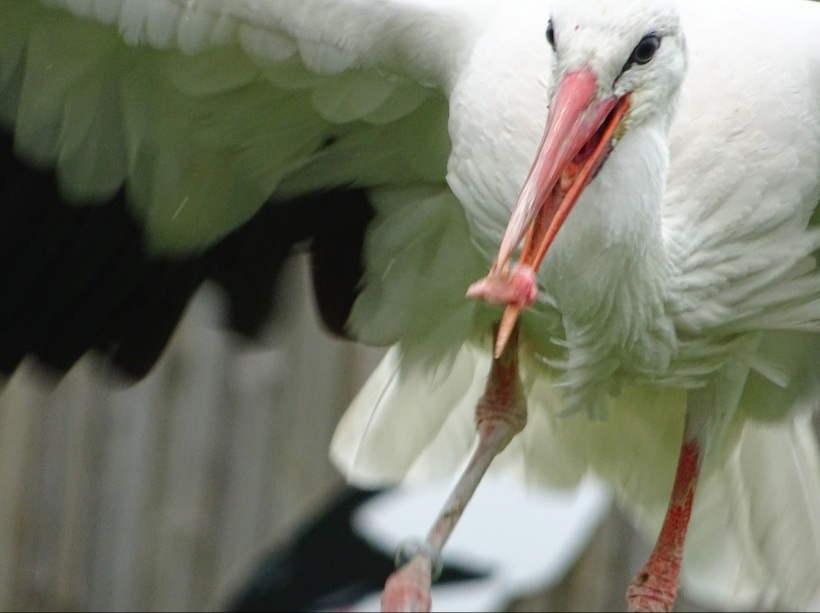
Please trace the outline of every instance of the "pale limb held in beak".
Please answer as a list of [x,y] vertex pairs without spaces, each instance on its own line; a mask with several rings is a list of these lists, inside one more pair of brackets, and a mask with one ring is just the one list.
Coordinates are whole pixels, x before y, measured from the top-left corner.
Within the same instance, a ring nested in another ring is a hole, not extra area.
[[492,461],[525,426],[527,418],[526,403],[518,371],[518,356],[517,327],[515,327],[501,355],[494,359],[484,393],[476,406],[476,425],[478,433],[478,444],[464,472],[454,488],[422,545],[418,547],[410,561],[392,574],[387,581],[381,597],[382,611],[429,611],[431,606],[430,589],[432,575],[438,565],[442,549]]
[[[555,237],[585,188],[594,177],[619,139],[619,127],[629,108],[630,96],[597,98],[597,78],[589,68],[582,68],[566,75],[556,89],[546,127],[538,152],[515,205],[500,244],[498,256],[488,276],[472,285],[466,296],[507,305],[494,350],[495,357],[501,354],[520,312],[535,301],[535,275]],[[524,241],[517,264],[512,263],[513,254]]]
[[472,284],[467,290],[466,297],[483,300],[495,304],[508,306],[505,310],[496,335],[493,354],[496,359],[500,356],[509,339],[521,311],[535,302],[538,292],[535,269],[528,264],[519,262],[511,266],[510,272],[493,270],[484,278]]
[[486,277],[472,284],[467,290],[466,297],[484,300],[497,305],[516,305],[522,308],[528,307],[535,302],[538,290],[536,282],[535,269],[527,264],[514,264],[509,273],[493,271]]

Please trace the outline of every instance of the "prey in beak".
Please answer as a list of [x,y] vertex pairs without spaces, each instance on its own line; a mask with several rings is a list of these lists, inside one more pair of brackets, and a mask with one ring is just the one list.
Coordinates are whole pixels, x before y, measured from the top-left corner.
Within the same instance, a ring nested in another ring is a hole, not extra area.
[[[471,285],[466,296],[507,305],[496,336],[494,356],[500,356],[509,339],[521,310],[534,302],[537,294],[536,273],[549,247],[583,190],[597,173],[622,134],[622,121],[629,108],[629,93],[619,98],[596,99],[597,78],[589,68],[583,68],[567,74],[557,87],[547,125],[537,155],[514,208],[503,238],[498,255],[487,277]],[[511,262],[514,253],[523,240],[523,247],[517,264]]]

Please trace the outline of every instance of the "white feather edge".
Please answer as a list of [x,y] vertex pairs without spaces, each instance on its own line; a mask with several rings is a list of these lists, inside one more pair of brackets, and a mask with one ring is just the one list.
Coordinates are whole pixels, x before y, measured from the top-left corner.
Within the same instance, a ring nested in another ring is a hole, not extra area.
[[455,358],[447,375],[431,382],[429,374],[421,369],[402,369],[401,352],[398,346],[392,347],[354,399],[338,425],[331,443],[330,454],[333,461],[353,481],[361,485],[372,486],[404,480],[444,479],[450,477],[463,461],[473,443],[472,411],[483,389],[483,378],[480,373],[490,364],[487,359],[480,365],[481,355],[465,344]]

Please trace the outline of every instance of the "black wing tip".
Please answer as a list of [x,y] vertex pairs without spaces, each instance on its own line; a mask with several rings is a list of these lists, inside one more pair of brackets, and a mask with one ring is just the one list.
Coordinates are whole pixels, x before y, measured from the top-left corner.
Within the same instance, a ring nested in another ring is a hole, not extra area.
[[12,132],[0,126],[0,289],[0,372],[11,375],[26,356],[31,356],[52,370],[66,372],[89,350],[96,350],[116,369],[136,381],[150,372],[162,354],[194,293],[207,278],[225,288],[229,309],[227,321],[230,328],[249,338],[257,336],[276,312],[276,290],[282,265],[297,244],[307,241],[312,254],[312,268],[317,310],[328,332],[346,337],[345,323],[356,297],[363,268],[364,233],[374,214],[363,189],[326,191],[263,206],[248,222],[205,251],[178,258],[150,256],[144,248],[144,231],[130,212],[123,189],[102,205],[72,206],[62,198],[53,172],[33,168],[15,156]]

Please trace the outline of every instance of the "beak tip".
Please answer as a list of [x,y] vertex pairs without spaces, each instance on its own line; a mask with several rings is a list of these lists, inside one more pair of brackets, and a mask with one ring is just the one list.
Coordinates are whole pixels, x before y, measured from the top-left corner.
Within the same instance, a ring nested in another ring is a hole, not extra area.
[[506,308],[499,324],[494,346],[493,357],[499,360],[517,325],[518,318],[522,308],[516,305],[510,304]]

